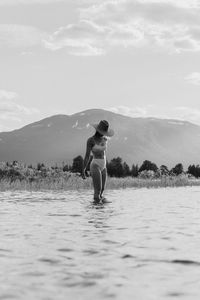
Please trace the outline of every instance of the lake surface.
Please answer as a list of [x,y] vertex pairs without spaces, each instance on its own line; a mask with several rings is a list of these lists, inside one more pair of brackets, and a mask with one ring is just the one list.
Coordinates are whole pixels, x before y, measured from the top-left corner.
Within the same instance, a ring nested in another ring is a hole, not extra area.
[[132,299],[136,300],[179,299],[199,299],[200,295],[200,187],[189,188],[143,189],[138,190],[130,189],[114,191],[107,191],[106,195],[113,203],[102,205],[92,205],[92,192],[4,192],[0,194],[0,299],[57,300],[64,299]]

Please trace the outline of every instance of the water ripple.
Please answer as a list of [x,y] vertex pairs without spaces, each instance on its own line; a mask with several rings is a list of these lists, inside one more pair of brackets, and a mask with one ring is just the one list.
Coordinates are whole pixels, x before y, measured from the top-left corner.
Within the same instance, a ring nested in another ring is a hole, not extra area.
[[107,299],[131,299],[148,300],[176,298],[183,299],[199,300],[199,277],[200,273],[199,234],[200,223],[199,212],[199,198],[200,188],[161,189],[132,189],[107,191],[107,196],[113,203],[95,205],[92,201],[92,191],[77,191],[69,192],[58,191],[50,192],[46,191],[38,192],[1,192],[0,197],[1,209],[0,216],[1,233],[0,246],[0,300],[13,299],[25,300],[30,299],[56,299],[60,300],[71,299],[94,299],[98,300]]

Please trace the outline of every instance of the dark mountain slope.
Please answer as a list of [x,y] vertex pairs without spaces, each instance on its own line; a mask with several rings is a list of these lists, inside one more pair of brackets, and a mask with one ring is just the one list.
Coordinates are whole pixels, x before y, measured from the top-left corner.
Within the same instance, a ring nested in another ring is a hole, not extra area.
[[165,164],[172,167],[175,163],[181,162],[185,165],[200,162],[200,126],[185,122],[174,120],[169,120],[149,118],[133,118],[98,109],[92,109],[69,116],[65,115],[56,115],[28,125],[20,129],[9,132],[0,133],[0,161],[11,161],[16,160],[28,163],[45,162],[49,163],[62,162],[62,161],[69,162],[77,155],[85,155],[86,139],[94,133],[94,128],[89,124],[97,123],[102,119],[107,119],[115,131],[115,135],[109,142],[108,154],[108,159],[118,156],[122,157],[128,164],[139,163],[146,159],[153,161],[158,165]]

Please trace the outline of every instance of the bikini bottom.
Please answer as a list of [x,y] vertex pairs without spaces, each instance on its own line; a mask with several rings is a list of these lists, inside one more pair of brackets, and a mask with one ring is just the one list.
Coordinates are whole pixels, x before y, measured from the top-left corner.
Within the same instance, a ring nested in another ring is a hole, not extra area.
[[103,171],[106,167],[106,160],[104,159],[99,159],[93,158],[91,163],[90,166],[90,170],[91,172],[94,166],[99,166],[97,167],[101,170],[99,171]]

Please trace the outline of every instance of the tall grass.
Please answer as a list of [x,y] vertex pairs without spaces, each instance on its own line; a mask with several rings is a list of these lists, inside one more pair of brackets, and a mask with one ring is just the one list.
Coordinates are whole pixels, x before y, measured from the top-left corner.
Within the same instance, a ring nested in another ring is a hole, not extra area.
[[[31,191],[46,190],[74,190],[93,189],[91,177],[84,180],[79,176],[71,173],[67,176],[63,177],[62,176],[54,178],[50,177],[38,178],[33,181],[28,180],[24,179],[14,179],[5,178],[0,180],[0,191],[11,190],[27,190]],[[162,177],[158,179],[145,179],[128,177],[124,178],[118,178],[108,177],[106,187],[108,189],[114,189],[137,188],[151,188],[170,187],[193,186],[200,185],[200,180],[190,179],[185,175],[180,176],[170,177]]]

